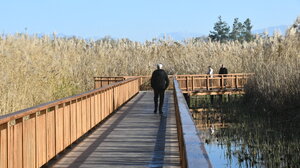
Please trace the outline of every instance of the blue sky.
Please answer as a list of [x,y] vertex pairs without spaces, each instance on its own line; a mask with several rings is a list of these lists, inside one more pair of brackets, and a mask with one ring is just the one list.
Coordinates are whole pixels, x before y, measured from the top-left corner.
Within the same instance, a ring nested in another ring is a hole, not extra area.
[[253,25],[253,30],[282,25],[291,25],[300,14],[300,0],[253,0],[249,1],[237,0],[211,0],[207,1],[195,0],[41,0],[18,0],[2,0],[0,7],[0,32],[6,34],[12,34],[18,32],[25,32],[25,28],[29,34],[36,33],[50,34],[54,32],[58,34],[71,35],[87,38],[103,37],[108,35],[114,38],[128,38],[132,40],[140,41],[149,40],[162,34],[175,32],[208,35],[220,15],[231,26],[234,18],[238,17],[242,21],[249,17]]

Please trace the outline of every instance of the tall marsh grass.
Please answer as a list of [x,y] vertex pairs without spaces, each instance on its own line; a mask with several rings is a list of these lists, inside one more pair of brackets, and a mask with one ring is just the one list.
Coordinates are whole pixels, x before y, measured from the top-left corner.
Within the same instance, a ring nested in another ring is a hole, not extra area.
[[291,35],[284,38],[277,36],[270,38],[267,40],[262,40],[260,44],[256,50],[259,51],[251,61],[253,65],[251,65],[251,70],[255,73],[255,77],[247,84],[246,91],[246,99],[250,101],[254,105],[262,105],[258,107],[266,107],[276,111],[280,111],[291,108],[299,107],[300,97],[300,34],[296,35]]
[[294,105],[299,102],[300,89],[299,80],[300,36],[296,33],[284,37],[279,35],[272,37],[258,37],[255,41],[247,43],[232,42],[224,43],[199,41],[191,40],[180,43],[169,40],[158,40],[148,41],[144,43],[134,42],[125,39],[115,40],[90,41],[77,38],[60,38],[53,36],[46,36],[40,37],[25,34],[5,35],[0,36],[0,73],[1,77],[0,84],[0,114],[10,113],[24,108],[89,90],[93,88],[93,76],[143,75],[150,75],[158,62],[164,64],[164,69],[170,74],[199,74],[206,73],[208,64],[212,66],[216,73],[222,63],[228,68],[229,73],[246,72],[252,72],[256,74],[247,87],[247,92],[251,97],[251,101],[257,104],[263,102],[276,106]]

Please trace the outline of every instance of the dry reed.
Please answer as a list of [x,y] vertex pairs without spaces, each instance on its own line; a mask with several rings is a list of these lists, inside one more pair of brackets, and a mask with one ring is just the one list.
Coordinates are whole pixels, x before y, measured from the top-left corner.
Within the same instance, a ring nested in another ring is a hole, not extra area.
[[145,75],[149,75],[155,68],[156,63],[164,63],[164,69],[170,74],[199,74],[206,73],[208,64],[212,66],[216,73],[222,63],[229,69],[229,73],[246,72],[255,72],[255,78],[247,85],[247,92],[254,102],[267,102],[278,106],[287,104],[292,105],[299,101],[299,77],[300,39],[299,35],[295,33],[286,37],[279,36],[260,38],[248,43],[231,42],[225,43],[197,41],[191,40],[180,43],[169,40],[158,40],[148,41],[144,43],[134,42],[124,39],[114,41],[110,40],[91,41],[75,38],[60,38],[53,36],[47,36],[39,37],[25,34],[3,35],[0,38],[0,74],[2,78],[0,82],[0,114],[4,114],[49,101],[79,93],[93,88],[93,76]]

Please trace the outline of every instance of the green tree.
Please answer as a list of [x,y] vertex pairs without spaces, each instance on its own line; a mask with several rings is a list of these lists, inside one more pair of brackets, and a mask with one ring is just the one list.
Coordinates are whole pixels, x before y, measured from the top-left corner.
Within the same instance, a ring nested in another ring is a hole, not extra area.
[[243,39],[248,42],[252,41],[254,38],[254,37],[251,32],[253,26],[251,25],[251,21],[248,17],[244,22],[243,25],[244,29],[242,33]]
[[240,22],[239,22],[238,18],[235,18],[234,21],[232,28],[232,30],[229,35],[230,40],[236,41],[237,39],[240,42],[242,42],[244,39],[242,35],[242,34],[244,31],[244,25]]
[[219,21],[215,23],[214,27],[214,31],[210,31],[209,37],[212,41],[216,41],[225,42],[229,40],[229,36],[230,28],[226,22],[222,20],[221,16],[218,17]]

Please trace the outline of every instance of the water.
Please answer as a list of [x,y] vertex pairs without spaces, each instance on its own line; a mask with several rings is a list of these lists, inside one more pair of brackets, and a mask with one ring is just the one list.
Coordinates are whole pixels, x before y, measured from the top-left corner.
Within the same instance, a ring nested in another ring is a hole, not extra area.
[[269,113],[265,111],[251,111],[244,107],[242,100],[243,100],[242,96],[222,96],[224,97],[215,96],[213,100],[208,96],[190,97],[190,107],[194,109],[193,116],[198,129],[200,138],[205,142],[205,147],[214,168],[231,168],[240,167],[244,168],[285,167],[300,167],[300,118],[297,111],[287,112],[279,114]]

